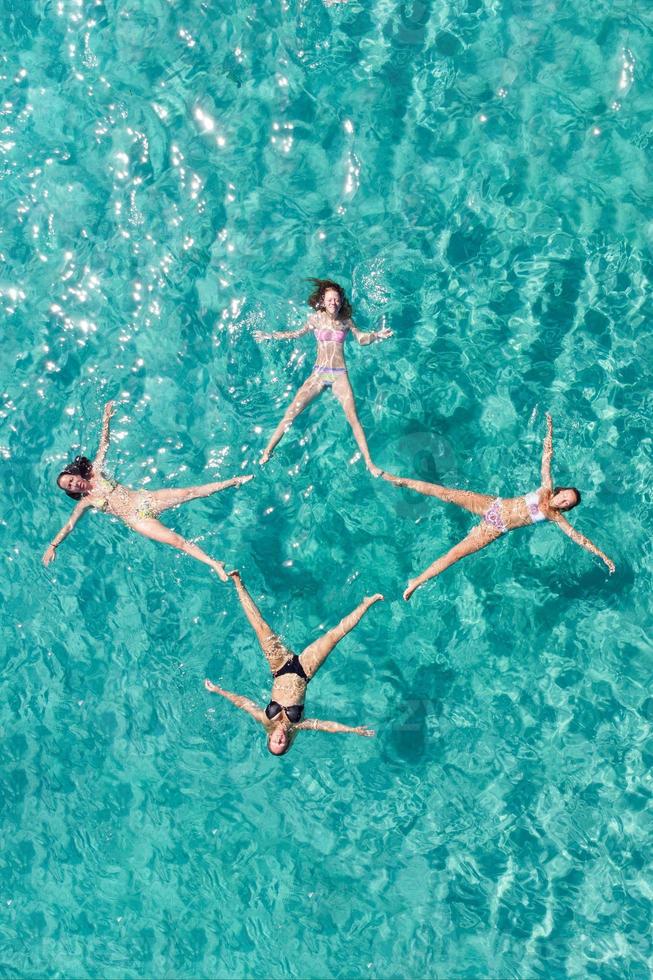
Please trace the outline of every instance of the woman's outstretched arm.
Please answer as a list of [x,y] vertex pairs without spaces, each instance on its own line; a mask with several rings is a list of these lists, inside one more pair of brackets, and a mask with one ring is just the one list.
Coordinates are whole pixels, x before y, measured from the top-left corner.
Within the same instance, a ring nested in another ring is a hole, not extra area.
[[250,714],[254,719],[262,724],[266,724],[266,718],[265,714],[254,702],[247,698],[225,690],[214,684],[210,680],[205,679],[205,688],[212,693],[217,693],[233,703],[234,705]]
[[61,542],[70,534],[78,521],[90,504],[85,498],[78,502],[69,519],[54,538],[44,554],[42,560],[45,566],[49,565],[56,557],[56,549]]
[[275,331],[269,333],[257,330],[253,332],[254,339],[258,342],[269,340],[284,340],[298,338],[313,330],[313,326],[309,319],[302,327],[295,330],[287,331]]
[[393,331],[385,326],[375,331],[367,332],[360,331],[356,326],[352,320],[349,320],[350,328],[353,335],[360,345],[364,346],[379,341],[391,338],[393,335]]
[[615,572],[615,565],[608,556],[594,545],[589,539],[579,532],[561,515],[554,522],[572,541],[584,549],[601,558],[608,568],[611,574]]
[[541,484],[543,488],[551,490],[553,486],[551,472],[551,464],[553,452],[552,439],[553,429],[551,416],[548,412],[546,415],[547,425],[547,433],[544,440],[541,467]]
[[321,731],[335,733],[351,733],[366,737],[374,737],[376,732],[363,726],[355,727],[345,725],[331,721],[325,721],[318,719],[306,719],[295,726],[297,730],[308,730]]
[[93,465],[99,469],[103,466],[110,440],[110,420],[115,411],[115,401],[108,401],[105,405],[103,414],[102,429],[99,446]]

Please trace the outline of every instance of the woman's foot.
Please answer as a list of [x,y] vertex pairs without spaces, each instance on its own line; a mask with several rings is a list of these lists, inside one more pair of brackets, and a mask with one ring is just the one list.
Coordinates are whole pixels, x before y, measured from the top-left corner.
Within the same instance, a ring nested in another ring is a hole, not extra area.
[[228,573],[228,577],[232,579],[236,582],[241,583],[241,578],[239,570],[233,570]]
[[270,461],[270,457],[274,451],[274,445],[271,450],[267,445],[261,454],[258,462],[259,466],[263,466]]
[[373,596],[369,597],[365,597],[364,601],[368,607],[372,606],[374,604],[379,601],[384,601],[384,595],[378,593]]
[[[253,478],[253,474],[251,475],[238,476],[225,481],[217,481],[210,485],[210,493],[216,493],[232,487],[238,487],[248,482]],[[192,496],[188,499],[194,499]]]
[[409,580],[409,581],[406,589],[403,594],[404,601],[408,601],[412,595],[421,584],[418,579]]
[[214,561],[212,565],[213,569],[221,580],[221,581],[226,582],[228,581],[228,576],[225,570],[224,563],[216,561]]

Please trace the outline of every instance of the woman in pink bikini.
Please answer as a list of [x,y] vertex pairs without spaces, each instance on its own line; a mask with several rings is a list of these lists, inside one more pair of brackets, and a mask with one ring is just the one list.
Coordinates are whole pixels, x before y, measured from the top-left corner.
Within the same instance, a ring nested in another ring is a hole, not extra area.
[[257,341],[293,339],[313,331],[317,341],[317,357],[312,373],[301,386],[269,441],[259,461],[262,465],[267,463],[274,449],[294,420],[326,387],[331,387],[335,396],[341,404],[368,469],[376,477],[381,476],[381,470],[372,462],[365,435],[357,414],[353,392],[348,377],[344,356],[344,342],[350,331],[361,346],[390,338],[393,332],[387,327],[367,334],[358,330],[351,318],[351,307],[341,286],[331,280],[311,279],[315,287],[307,302],[316,312],[310,316],[304,326],[296,330],[267,333],[255,330],[254,337]]
[[547,433],[544,442],[541,470],[542,487],[519,497],[505,499],[477,493],[446,488],[440,485],[398,477],[384,472],[382,477],[392,483],[457,505],[483,518],[466,537],[414,579],[410,580],[403,596],[407,601],[416,589],[461,559],[482,549],[508,531],[547,520],[553,522],[575,543],[601,558],[612,573],[616,570],[613,562],[587,538],[574,529],[562,514],[581,503],[581,493],[574,487],[553,487],[551,474],[552,444],[552,417],[547,413]]

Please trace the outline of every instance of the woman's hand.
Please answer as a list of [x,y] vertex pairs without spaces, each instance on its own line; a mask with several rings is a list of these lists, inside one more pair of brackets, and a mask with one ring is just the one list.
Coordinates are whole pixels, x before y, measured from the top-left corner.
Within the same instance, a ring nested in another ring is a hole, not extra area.
[[43,556],[42,560],[43,564],[47,567],[51,562],[55,560],[56,556],[56,548],[54,545],[50,545],[47,549]]
[[260,342],[272,339],[271,334],[266,333],[262,331],[256,330],[252,333],[255,341]]
[[106,402],[104,409],[104,418],[108,420],[115,414],[116,407],[116,403],[113,399]]
[[615,572],[616,568],[615,564],[609,559],[604,559],[604,560],[609,570],[610,574],[612,574]]
[[223,690],[218,686],[212,683],[209,679],[205,679],[204,684],[205,688],[210,692],[215,693],[222,694]]
[[393,335],[393,331],[389,328],[383,327],[375,332],[374,335],[377,340],[383,340],[391,338]]
[[248,482],[254,478],[252,474],[240,476],[233,478],[232,483],[233,486],[240,486]]
[[362,726],[354,728],[354,732],[359,735],[365,737],[373,737],[376,735],[375,731]]

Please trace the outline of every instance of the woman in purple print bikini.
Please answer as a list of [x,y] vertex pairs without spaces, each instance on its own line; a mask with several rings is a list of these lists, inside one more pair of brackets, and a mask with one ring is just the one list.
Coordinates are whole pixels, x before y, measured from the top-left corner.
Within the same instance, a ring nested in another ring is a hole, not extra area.
[[553,487],[551,474],[552,444],[552,417],[547,413],[547,434],[544,441],[541,471],[542,487],[523,496],[505,499],[471,492],[445,488],[440,485],[398,477],[384,472],[382,477],[392,483],[455,504],[483,518],[466,537],[414,579],[410,580],[403,596],[407,601],[416,589],[461,559],[482,549],[508,531],[547,520],[553,522],[575,543],[601,558],[612,573],[615,569],[613,562],[587,538],[572,527],[562,514],[581,503],[581,493],[574,487]]
[[258,341],[273,339],[294,339],[310,332],[314,332],[317,342],[317,359],[312,373],[299,389],[269,441],[260,459],[261,464],[267,463],[274,449],[294,420],[325,387],[331,387],[334,394],[342,406],[367,467],[375,477],[381,476],[381,470],[372,461],[363,429],[357,415],[354,396],[348,377],[344,356],[344,342],[350,331],[360,345],[366,345],[391,337],[393,332],[386,327],[374,332],[364,333],[358,330],[351,318],[351,307],[341,286],[330,280],[312,279],[315,289],[307,301],[316,312],[310,316],[304,326],[293,331],[267,333],[256,331],[253,336]]

